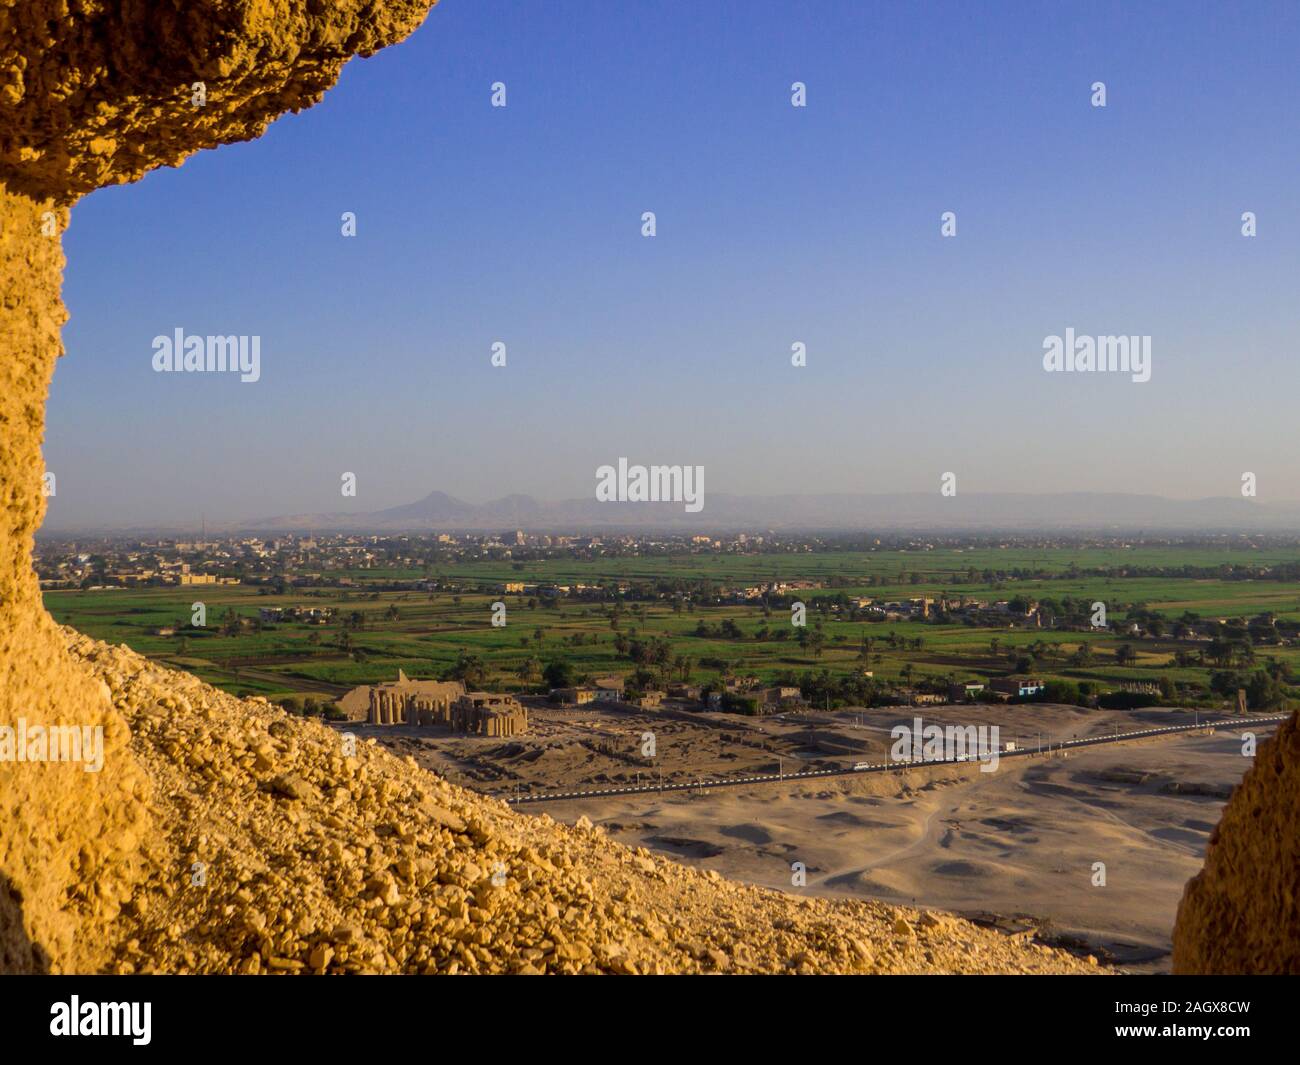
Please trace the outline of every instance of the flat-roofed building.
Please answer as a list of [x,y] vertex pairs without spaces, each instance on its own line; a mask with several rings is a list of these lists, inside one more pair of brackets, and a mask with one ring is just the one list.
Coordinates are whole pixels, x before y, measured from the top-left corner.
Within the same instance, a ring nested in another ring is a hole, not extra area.
[[597,698],[597,691],[591,686],[577,686],[551,689],[550,694],[552,699],[564,704],[581,706],[591,702]]
[[1026,677],[1015,676],[991,679],[988,686],[992,691],[1012,697],[1027,697],[1038,693],[1043,690],[1044,686],[1040,679]]
[[798,686],[779,686],[760,690],[757,694],[760,708],[765,712],[785,707],[794,706],[804,702],[801,690]]

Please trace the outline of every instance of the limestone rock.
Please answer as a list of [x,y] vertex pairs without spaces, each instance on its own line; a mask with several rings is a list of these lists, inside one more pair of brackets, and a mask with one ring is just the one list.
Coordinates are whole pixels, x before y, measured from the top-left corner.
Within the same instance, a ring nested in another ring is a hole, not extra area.
[[1203,870],[1187,884],[1179,907],[1173,937],[1173,968],[1175,973],[1250,974],[1300,974],[1300,726],[1294,713],[1272,738],[1259,744],[1254,763],[1230,798],[1210,839]]
[[[111,931],[121,900],[130,897],[146,861],[138,841],[150,838],[152,782],[136,761],[125,714],[143,711],[149,720],[136,722],[137,740],[175,715],[190,716],[188,694],[203,689],[179,678],[147,704],[142,687],[160,672],[134,661],[111,699],[88,665],[70,660],[64,636],[43,609],[31,558],[33,536],[44,516],[42,437],[45,399],[56,360],[62,355],[61,236],[69,223],[68,204],[99,186],[135,180],[153,167],[179,164],[195,150],[258,136],[277,115],[316,103],[348,59],[402,39],[421,23],[433,0],[187,0],[183,3],[106,3],[101,0],[0,0],[0,418],[0,721],[103,729],[104,766],[95,774],[72,762],[40,766],[0,762],[0,971],[95,971],[107,963]],[[186,787],[229,786],[237,774],[229,764],[192,751]]]
[[298,0],[188,0],[184,3],[69,4],[64,0],[22,0],[22,4],[5,3],[0,23],[0,181],[13,190],[66,203],[100,186],[134,180],[158,165],[176,166],[196,150],[259,137],[274,118],[318,103],[352,55],[368,55],[409,35],[423,20],[434,0],[332,0],[328,3],[303,3]]

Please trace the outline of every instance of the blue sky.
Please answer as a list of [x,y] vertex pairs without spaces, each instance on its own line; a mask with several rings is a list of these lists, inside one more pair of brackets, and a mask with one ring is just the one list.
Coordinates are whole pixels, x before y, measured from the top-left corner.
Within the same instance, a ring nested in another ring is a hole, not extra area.
[[[437,488],[476,502],[517,491],[545,498],[591,496],[596,466],[617,460],[704,464],[710,492],[937,491],[941,472],[956,471],[960,491],[1127,491],[1189,497],[1235,494],[1243,470],[1257,473],[1261,500],[1300,497],[1292,398],[1300,237],[1296,5],[698,2],[562,3],[443,0],[409,41],[350,65],[317,108],[278,120],[259,141],[208,151],[128,186],[97,191],[74,208],[64,293],[71,315],[50,402],[46,457],[59,482],[46,527],[225,520],[398,505]],[[1043,373],[1043,337],[1065,331],[1152,335],[1152,380]],[[153,372],[151,338],[181,327],[191,334],[260,334],[261,381]],[[341,472],[358,474],[357,499],[339,497]],[[791,82],[807,83],[808,107],[790,107]],[[941,212],[957,212],[957,237],[940,237]],[[342,212],[357,213],[358,237],[340,236]],[[641,237],[641,212],[657,213],[658,236]],[[1090,106],[1092,82],[1107,83],[1107,108]],[[508,107],[490,107],[490,86],[506,83]],[[488,363],[496,340],[509,346],[504,370]],[[1240,235],[1245,210],[1258,214],[1259,236]],[[808,366],[789,365],[794,341],[807,344]]]

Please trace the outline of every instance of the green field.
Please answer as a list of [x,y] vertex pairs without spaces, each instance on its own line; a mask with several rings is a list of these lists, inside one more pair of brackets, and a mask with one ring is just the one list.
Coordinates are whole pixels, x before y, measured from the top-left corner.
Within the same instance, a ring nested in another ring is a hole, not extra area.
[[[868,667],[879,681],[916,683],[928,678],[979,679],[1008,672],[1016,665],[1012,654],[1032,647],[1031,670],[1039,676],[1113,687],[1126,680],[1156,681],[1165,676],[1185,685],[1208,685],[1211,663],[1174,666],[1174,653],[1200,650],[1194,643],[1146,636],[1129,642],[1114,630],[1135,606],[1175,622],[1189,611],[1207,621],[1273,614],[1279,621],[1300,623],[1300,582],[1247,575],[1300,563],[1297,549],[1098,548],[879,550],[751,555],[712,554],[575,561],[449,563],[421,571],[366,569],[330,574],[352,579],[352,588],[312,588],[271,595],[245,585],[47,592],[46,604],[57,620],[97,638],[127,646],[238,694],[339,693],[354,685],[393,679],[399,668],[416,677],[444,676],[465,655],[477,657],[485,686],[513,690],[528,686],[518,672],[524,661],[567,660],[579,676],[632,672],[638,667],[617,645],[621,638],[642,643],[662,637],[670,646],[671,675],[704,683],[729,670],[768,680],[811,672],[845,676]],[[868,623],[817,610],[819,600],[841,595],[894,599],[913,597],[1104,601],[1113,631],[1093,632],[995,628],[905,621]],[[796,593],[809,604],[808,627],[819,631],[818,646],[800,647],[784,606],[765,614],[761,605],[700,605],[675,611],[670,596],[684,593],[698,600],[721,587],[772,581],[813,580],[834,586]],[[563,599],[555,604],[497,593],[491,586],[508,581],[573,584],[628,583],[635,597],[617,604],[603,602]],[[1263,641],[1238,668],[1258,669],[1273,658],[1278,670],[1300,669],[1300,646],[1285,638]],[[331,607],[337,616],[326,626],[292,622],[252,626],[260,607]],[[207,607],[207,626],[168,636],[150,635],[152,629],[185,623],[199,600]],[[425,578],[457,584],[460,591],[423,592],[399,586]],[[694,635],[701,621],[715,630],[725,619],[739,627],[741,638]],[[500,599],[508,604],[505,628],[491,626],[491,604]],[[1071,665],[1068,657],[1084,642],[1092,649],[1092,662]],[[1127,641],[1137,655],[1124,664],[1115,653]],[[245,621],[238,632],[224,623],[230,610]],[[862,659],[864,639],[870,638],[868,661]]]

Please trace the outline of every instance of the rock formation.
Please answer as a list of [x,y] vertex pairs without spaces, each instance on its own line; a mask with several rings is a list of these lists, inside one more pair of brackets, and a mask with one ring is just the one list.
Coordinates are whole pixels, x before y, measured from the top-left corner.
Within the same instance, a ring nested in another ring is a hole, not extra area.
[[102,727],[109,756],[101,773],[88,774],[75,764],[32,766],[0,761],[0,969],[44,969],[55,956],[72,969],[92,968],[101,956],[98,944],[104,923],[113,919],[136,874],[134,853],[140,834],[147,829],[146,781],[127,751],[128,731],[102,684],[70,662],[64,640],[43,608],[31,560],[32,537],[44,514],[43,469],[40,448],[46,394],[55,359],[61,352],[59,331],[65,317],[59,296],[63,258],[57,234],[68,216],[51,195],[33,198],[0,185],[0,504],[5,508],[0,520],[0,723]]
[[276,115],[316,103],[352,54],[366,55],[414,31],[431,5],[425,0],[190,0],[183,4],[93,0],[0,0],[0,398],[0,722],[104,727],[105,767],[92,775],[73,763],[36,767],[0,762],[0,969],[95,969],[107,958],[106,929],[139,878],[138,842],[149,829],[148,782],[128,749],[129,732],[103,684],[69,658],[65,640],[42,608],[31,560],[32,538],[44,515],[41,444],[47,388],[61,348],[61,236],[74,200],[99,186],[133,180],[158,165],[176,165],[197,149],[258,136]]
[[1251,974],[1300,972],[1300,729],[1294,714],[1271,739],[1260,744],[1253,764],[1230,799],[1210,839],[1204,869],[1187,884],[1179,909],[1173,939],[1173,968],[1176,973]]
[[[135,180],[154,167],[178,165],[196,150],[259,137],[274,117],[318,103],[350,57],[368,55],[409,35],[422,21],[435,0],[187,0],[183,3],[91,0],[0,0],[0,179],[12,190],[66,204],[101,186]],[[203,104],[195,105],[195,83],[202,84]]]

